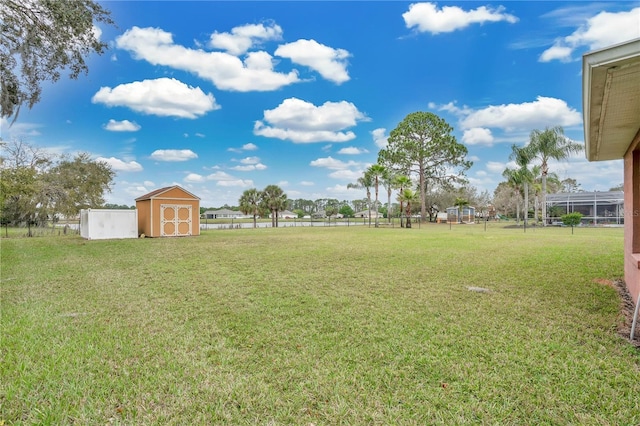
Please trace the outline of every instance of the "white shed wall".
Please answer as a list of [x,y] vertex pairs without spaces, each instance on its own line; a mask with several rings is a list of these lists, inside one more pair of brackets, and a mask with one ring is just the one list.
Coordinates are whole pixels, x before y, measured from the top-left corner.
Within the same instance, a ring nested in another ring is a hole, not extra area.
[[82,209],[80,217],[80,229],[82,237],[88,239],[111,239],[138,238],[137,210],[121,209]]

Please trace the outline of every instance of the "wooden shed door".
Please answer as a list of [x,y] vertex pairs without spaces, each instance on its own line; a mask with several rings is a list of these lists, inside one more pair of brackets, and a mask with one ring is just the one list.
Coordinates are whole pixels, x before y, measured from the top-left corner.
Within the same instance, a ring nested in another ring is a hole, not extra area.
[[161,204],[160,209],[161,222],[160,226],[161,230],[161,236],[188,236],[192,235],[192,205],[177,205]]

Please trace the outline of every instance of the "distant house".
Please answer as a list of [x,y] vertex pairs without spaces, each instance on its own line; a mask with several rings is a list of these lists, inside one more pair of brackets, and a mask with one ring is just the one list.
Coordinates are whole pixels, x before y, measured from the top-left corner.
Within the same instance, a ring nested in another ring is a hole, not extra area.
[[294,219],[298,217],[299,216],[295,213],[288,210],[286,210],[278,212],[278,217],[284,219]]
[[203,213],[203,219],[235,219],[250,218],[253,216],[246,215],[239,211],[235,211],[228,209],[220,209],[216,210],[208,210]]
[[357,212],[354,213],[354,217],[359,218],[367,218],[372,217],[370,218],[374,219],[377,217],[379,218],[383,218],[383,214],[382,213],[371,210],[365,210]]
[[583,110],[586,158],[590,161],[601,161],[623,159],[624,175],[624,277],[630,294],[636,304],[640,303],[640,113],[640,38],[585,54],[583,58]]
[[[328,217],[325,210],[320,210],[310,215],[312,216],[305,216],[305,218],[309,218],[310,217],[315,219],[319,219],[326,218]],[[331,218],[336,219],[340,219],[344,217],[345,216],[339,213],[336,213],[331,216]]]

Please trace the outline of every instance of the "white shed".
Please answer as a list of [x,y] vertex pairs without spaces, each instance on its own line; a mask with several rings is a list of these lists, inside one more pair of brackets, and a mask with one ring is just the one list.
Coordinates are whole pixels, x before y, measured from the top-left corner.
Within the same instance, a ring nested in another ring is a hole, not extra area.
[[137,209],[82,209],[80,216],[80,233],[83,238],[90,239],[113,239],[136,238],[138,237]]

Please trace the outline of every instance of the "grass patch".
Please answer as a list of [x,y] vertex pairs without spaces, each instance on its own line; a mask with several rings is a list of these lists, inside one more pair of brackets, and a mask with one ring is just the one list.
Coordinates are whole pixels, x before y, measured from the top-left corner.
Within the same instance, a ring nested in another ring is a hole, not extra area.
[[[0,345],[0,421],[9,424],[268,424],[552,424],[635,425],[640,423],[640,354],[615,333],[621,318],[616,290],[595,280],[622,276],[622,229],[581,229],[573,235],[561,228],[522,231],[494,227],[485,232],[481,226],[424,226],[410,230],[360,227],[256,229],[205,232],[197,238],[85,241],[77,236],[2,239],[2,341]],[[469,291],[469,287],[487,288],[488,294]]]

